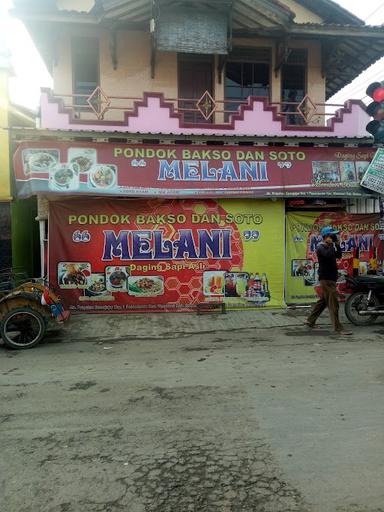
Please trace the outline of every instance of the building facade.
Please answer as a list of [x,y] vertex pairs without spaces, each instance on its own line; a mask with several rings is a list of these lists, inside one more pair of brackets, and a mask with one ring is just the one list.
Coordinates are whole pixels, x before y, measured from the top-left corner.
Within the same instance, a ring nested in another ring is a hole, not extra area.
[[8,56],[3,53],[0,56],[0,222],[2,227],[0,234],[0,270],[11,266],[11,223],[10,219],[11,185],[10,176],[9,153],[8,118],[8,78],[10,70],[10,66]]
[[18,126],[31,127],[35,126],[35,115],[27,109],[13,104],[9,101],[9,78],[12,73],[9,57],[4,44],[0,59],[0,227],[0,272],[9,273],[10,269],[30,275],[35,275],[38,268],[38,232],[35,219],[37,214],[37,202],[34,196],[27,199],[18,200],[15,193],[12,169],[10,141],[10,127],[14,125]]
[[327,105],[326,100],[382,55],[384,38],[381,27],[366,27],[362,21],[330,1],[286,0],[183,1],[155,0],[66,0],[28,3],[17,0],[15,13],[24,21],[51,71],[54,83],[53,90],[42,90],[39,129],[13,129],[15,178],[20,198],[38,196],[43,269],[74,311],[111,312],[191,310],[206,302],[225,302],[232,307],[262,307],[313,301],[317,267],[314,256],[321,226],[328,222],[340,226],[346,256],[340,264],[340,284],[359,258],[359,272],[375,272],[383,260],[379,236],[378,198],[359,184],[377,148],[365,128],[369,118],[361,101],[352,100],[343,105]]

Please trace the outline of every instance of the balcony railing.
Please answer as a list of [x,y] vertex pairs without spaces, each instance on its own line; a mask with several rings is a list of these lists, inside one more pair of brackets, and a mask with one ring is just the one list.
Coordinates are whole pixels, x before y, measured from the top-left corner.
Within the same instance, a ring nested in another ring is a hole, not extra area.
[[[61,100],[66,110],[71,112],[74,119],[93,120],[101,121],[119,118],[123,113],[134,114],[138,103],[142,102],[143,98],[124,96],[107,95],[101,87],[97,87],[90,95],[84,94],[55,94],[53,98]],[[173,112],[180,115],[184,125],[209,124],[219,123],[230,126],[234,116],[238,116],[242,107],[249,105],[249,98],[245,100],[238,100],[234,99],[220,100],[214,99],[208,90],[199,98],[166,98],[165,102],[172,105]],[[269,102],[263,98],[258,98],[271,107],[275,107],[275,113],[283,118],[286,126],[325,126],[327,117],[333,116],[336,110],[342,108],[342,104],[315,103],[307,94],[300,102]]]
[[358,100],[350,100],[343,105],[335,104],[316,103],[307,95],[299,102],[271,102],[265,97],[249,97],[245,100],[227,99],[216,99],[207,91],[198,99],[178,97],[166,99],[162,93],[144,93],[142,97],[135,97],[108,95],[98,86],[91,94],[55,94],[48,90],[43,90],[41,104],[40,127],[48,129],[99,131],[115,131],[125,133],[151,133],[193,135],[284,136],[339,137],[367,137],[366,126],[369,120],[362,102]]

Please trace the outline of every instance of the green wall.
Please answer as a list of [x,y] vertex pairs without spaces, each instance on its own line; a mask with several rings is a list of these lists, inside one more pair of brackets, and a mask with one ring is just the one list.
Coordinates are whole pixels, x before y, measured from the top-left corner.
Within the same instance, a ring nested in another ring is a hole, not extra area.
[[40,275],[40,254],[39,231],[39,223],[35,219],[37,215],[37,201],[35,196],[28,199],[14,200],[11,204],[11,218],[12,240],[12,263],[13,267],[24,271],[31,277]]

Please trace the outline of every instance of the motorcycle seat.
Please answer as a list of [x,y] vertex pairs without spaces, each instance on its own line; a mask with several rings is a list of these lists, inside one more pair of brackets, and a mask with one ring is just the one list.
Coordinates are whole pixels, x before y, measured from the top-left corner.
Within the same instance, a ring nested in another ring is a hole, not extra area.
[[384,286],[384,276],[374,275],[369,275],[365,276],[360,276],[353,278],[354,282],[366,285],[372,284],[370,285],[380,285]]

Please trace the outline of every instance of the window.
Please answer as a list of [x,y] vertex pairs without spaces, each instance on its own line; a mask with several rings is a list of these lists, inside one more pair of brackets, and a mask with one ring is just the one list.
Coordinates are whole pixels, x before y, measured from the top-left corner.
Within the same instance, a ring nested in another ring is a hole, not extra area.
[[[89,96],[99,84],[99,48],[98,39],[94,38],[79,37],[72,40],[72,61],[73,83],[73,95],[85,95]],[[75,97],[75,105],[87,105],[87,97]]]
[[207,121],[197,110],[196,104],[207,90],[212,96],[212,59],[210,55],[188,54],[179,54],[178,59],[178,93],[180,98],[178,107],[179,111],[183,113],[184,122],[191,123],[207,123],[212,122],[213,115]]
[[[225,107],[225,111],[236,111],[241,103],[238,102],[245,101],[250,96],[266,97],[269,98],[270,82],[270,49],[256,48],[254,49],[236,49],[230,55],[226,65],[225,86],[225,98],[226,102]],[[230,100],[234,100],[233,104]],[[226,116],[228,119],[228,112]]]
[[[306,82],[307,60],[307,53],[306,49],[291,49],[286,62],[282,67],[281,75],[282,79],[282,108],[283,112],[296,112],[297,104],[306,96]],[[287,123],[293,125],[305,123],[303,119],[299,114],[292,114],[286,116]]]

